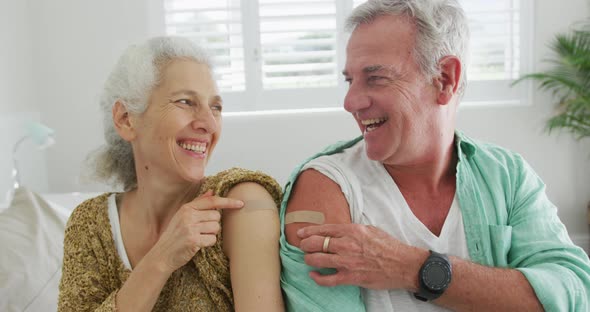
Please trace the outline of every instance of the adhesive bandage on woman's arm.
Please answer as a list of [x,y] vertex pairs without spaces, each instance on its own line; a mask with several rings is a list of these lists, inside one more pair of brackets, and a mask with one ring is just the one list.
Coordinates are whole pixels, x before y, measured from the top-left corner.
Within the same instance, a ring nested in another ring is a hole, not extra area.
[[285,215],[285,225],[292,223],[307,223],[320,224],[324,224],[324,214],[320,212],[314,211],[300,210],[302,211],[298,211],[290,212]]
[[241,210],[248,212],[260,210],[273,210],[278,212],[277,206],[276,205],[274,201],[270,200],[244,200],[244,205]]

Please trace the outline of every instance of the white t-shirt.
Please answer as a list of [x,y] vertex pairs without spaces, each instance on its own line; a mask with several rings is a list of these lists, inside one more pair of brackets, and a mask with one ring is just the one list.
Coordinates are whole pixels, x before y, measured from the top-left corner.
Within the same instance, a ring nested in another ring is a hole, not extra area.
[[110,222],[112,233],[115,243],[116,248],[120,258],[124,265],[126,269],[132,270],[126,251],[123,241],[121,232],[118,209],[116,201],[116,194],[111,194],[108,198],[108,214]]
[[[469,258],[461,211],[456,196],[455,196],[439,237],[435,236],[412,212],[395,182],[386,170],[382,163],[368,159],[366,155],[363,140],[339,154],[319,157],[304,165],[303,170],[312,168],[327,176],[339,185],[349,205],[353,223],[371,225],[375,226],[385,231],[395,238],[406,244],[455,256],[465,259]],[[442,307],[415,299],[412,293],[404,290],[381,290],[361,289],[367,311],[449,311]]]

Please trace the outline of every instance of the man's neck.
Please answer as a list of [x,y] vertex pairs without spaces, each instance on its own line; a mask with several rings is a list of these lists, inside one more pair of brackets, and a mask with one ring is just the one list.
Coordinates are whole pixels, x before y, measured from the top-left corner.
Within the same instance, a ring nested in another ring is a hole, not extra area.
[[456,166],[458,159],[453,140],[441,145],[440,149],[433,151],[421,161],[410,164],[397,165],[393,164],[384,164],[387,171],[401,190],[406,190],[413,193],[417,192],[425,194],[430,194],[434,195],[442,193],[449,189],[449,185],[454,185],[456,174]]

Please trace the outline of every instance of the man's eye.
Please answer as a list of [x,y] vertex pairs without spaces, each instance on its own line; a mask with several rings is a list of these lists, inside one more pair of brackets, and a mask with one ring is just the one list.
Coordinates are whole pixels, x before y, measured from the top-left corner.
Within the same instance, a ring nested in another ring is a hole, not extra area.
[[223,108],[222,105],[218,104],[214,104],[216,105],[212,105],[211,108],[212,110],[221,112]]
[[344,80],[349,86],[352,82],[352,79],[350,78],[345,78]]
[[369,76],[368,81],[370,82],[374,82],[385,78],[386,77],[378,76]]

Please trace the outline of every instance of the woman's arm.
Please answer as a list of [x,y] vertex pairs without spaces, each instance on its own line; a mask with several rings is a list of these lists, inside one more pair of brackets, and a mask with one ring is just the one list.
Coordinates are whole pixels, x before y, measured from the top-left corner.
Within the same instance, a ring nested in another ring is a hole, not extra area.
[[58,311],[115,311],[115,302],[116,290],[109,289],[105,284],[105,277],[100,271],[100,265],[95,253],[89,248],[92,244],[88,236],[84,235],[87,231],[86,227],[75,224],[68,224],[65,232],[64,243],[64,252],[61,281],[59,287]]
[[118,289],[120,283],[115,268],[108,268],[112,265],[108,258],[103,241],[94,233],[88,229],[87,219],[95,217],[84,214],[88,209],[74,212],[66,229],[64,241],[64,257],[58,307],[58,311],[151,311],[155,305],[160,293],[171,274],[190,260],[200,248],[214,245],[219,228],[220,213],[217,209],[242,208],[243,202],[214,196],[209,192],[183,205],[176,213],[157,242],[132,271],[122,287]]
[[224,210],[223,215],[222,230],[223,248],[230,261],[230,267],[232,287],[236,311],[284,311],[284,307],[280,285],[280,271],[279,244],[280,228],[277,208],[272,197],[265,188],[256,183],[246,182],[235,185],[228,193],[227,197],[241,200],[245,202],[244,208],[239,210]]
[[149,252],[138,264],[133,270],[124,284],[118,292],[116,296],[116,311],[151,311],[155,305],[164,286],[173,271],[169,270],[166,265],[160,264],[152,259]]
[[192,259],[198,250],[215,244],[219,227],[220,214],[218,210],[224,208],[229,212],[234,208],[242,208],[241,202],[211,195],[213,193],[209,191],[192,201],[183,205],[176,213],[157,242],[133,270],[131,274],[116,296],[117,311],[151,311],[156,303],[160,293],[171,274]]
[[118,289],[114,287],[117,283],[118,276],[108,276],[109,272],[100,272],[107,259],[102,257],[101,249],[96,250],[92,247],[103,246],[96,235],[89,234],[86,226],[74,217],[72,222],[67,227],[64,239],[64,257],[62,271],[62,276],[59,288],[59,294],[58,311],[151,311],[157,300],[159,294],[171,272],[166,270],[165,266],[159,265],[146,255],[129,276],[122,288]]

